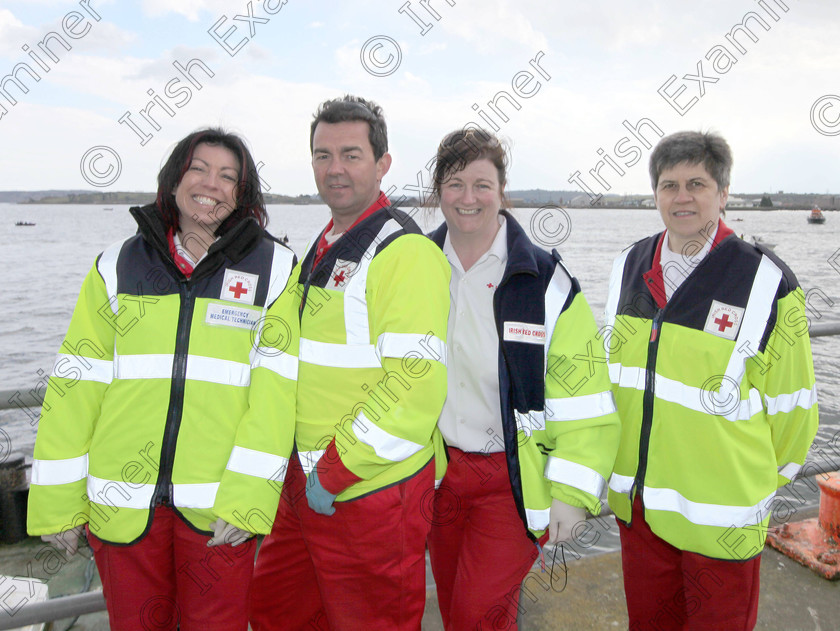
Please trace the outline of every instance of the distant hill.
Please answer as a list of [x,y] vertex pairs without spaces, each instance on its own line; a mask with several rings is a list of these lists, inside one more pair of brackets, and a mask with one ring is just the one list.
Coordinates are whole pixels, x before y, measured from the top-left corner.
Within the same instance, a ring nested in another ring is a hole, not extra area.
[[0,191],[0,203],[25,203],[31,201],[35,202],[43,199],[47,197],[63,196],[71,194],[83,194],[90,191],[76,190],[71,191],[65,190],[44,190],[40,191]]
[[[595,204],[588,194],[574,190],[523,189],[507,191],[507,196],[515,207],[539,207],[550,204],[567,207],[637,207],[648,208],[653,207],[652,194],[622,196],[618,195],[604,195]],[[155,192],[102,192],[78,190],[44,190],[40,191],[0,191],[0,203],[119,205],[134,205],[151,203],[155,198]],[[770,196],[774,209],[810,209],[815,203],[825,210],[840,210],[840,194],[800,194],[779,192],[773,193],[731,193],[728,209],[755,209],[764,195]],[[292,196],[277,194],[265,194],[266,204],[288,204],[303,205],[324,203],[317,194]],[[394,194],[391,201],[402,208],[412,208],[421,204],[415,197],[404,197]]]
[[507,191],[507,196],[515,205],[530,206],[542,206],[548,204],[553,204],[562,205],[567,204],[573,199],[582,195],[582,191],[572,190],[557,190],[530,189],[526,190],[511,190]]
[[[156,194],[152,192],[103,192],[56,190],[46,191],[0,191],[0,203],[41,204],[76,204],[107,205],[139,205],[151,203],[155,200]],[[318,204],[322,203],[319,196],[313,195],[288,196],[284,195],[266,194],[265,198],[266,204]]]
[[56,192],[56,194],[21,202],[27,204],[83,204],[100,205],[131,204],[135,205],[151,203],[156,198],[156,193],[130,192],[111,192],[93,193],[92,192]]

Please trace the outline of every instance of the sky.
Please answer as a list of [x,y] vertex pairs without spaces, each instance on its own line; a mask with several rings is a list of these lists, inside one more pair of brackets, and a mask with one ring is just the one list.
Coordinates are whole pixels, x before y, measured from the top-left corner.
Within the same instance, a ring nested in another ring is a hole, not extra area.
[[511,149],[508,189],[576,189],[598,194],[646,194],[651,190],[646,168],[651,148],[661,136],[685,129],[719,132],[729,141],[735,158],[731,192],[840,192],[840,4],[835,0],[710,0],[688,3],[669,0],[590,0],[586,2],[548,2],[544,0],[408,0],[383,1],[269,0],[2,0],[0,12],[0,190],[80,189],[102,191],[154,191],[158,171],[176,142],[196,128],[217,124],[246,137],[267,192],[295,195],[316,193],[309,154],[309,124],[319,102],[350,92],[379,102],[386,114],[393,165],[382,186],[393,195],[423,195],[429,184],[427,167],[442,136],[453,130],[476,124],[495,130]]

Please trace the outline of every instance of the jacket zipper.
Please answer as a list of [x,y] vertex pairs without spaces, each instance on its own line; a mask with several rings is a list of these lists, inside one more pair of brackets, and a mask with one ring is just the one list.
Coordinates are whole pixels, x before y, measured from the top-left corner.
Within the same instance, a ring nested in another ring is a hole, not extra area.
[[[514,376],[511,369],[512,364],[507,354],[503,337],[502,324],[500,320],[500,310],[498,302],[502,289],[515,274],[527,273],[533,276],[538,275],[527,271],[517,271],[504,275],[494,293],[493,308],[493,313],[499,341],[499,345],[507,374],[509,390],[508,395],[511,400],[515,391]],[[506,461],[509,455],[513,455],[515,461],[519,465],[518,442],[515,438],[511,446],[506,439],[505,418],[511,419],[508,412],[516,413],[515,406],[512,400],[508,402],[500,401],[504,434]],[[526,535],[539,547],[537,539],[530,530],[528,526],[524,502],[524,493],[516,494],[513,490],[511,482],[511,487],[516,507],[525,528]],[[521,489],[522,480],[521,471],[519,476]]]
[[643,413],[639,449],[639,462],[637,470],[629,495],[632,503],[634,490],[638,490],[639,497],[643,499],[644,482],[648,460],[648,454],[650,438],[652,427],[655,392],[655,372],[661,325],[663,317],[663,309],[658,309],[653,318],[650,339],[649,339],[645,379],[645,388],[643,398]]
[[178,434],[183,411],[187,361],[192,315],[194,310],[193,285],[185,278],[180,281],[181,306],[179,314],[170,393],[170,401],[161,449],[160,468],[152,505],[173,506],[173,496],[172,471]]
[[[650,435],[652,428],[653,410],[655,395],[655,370],[663,312],[667,305],[658,309],[654,315],[648,349],[648,353],[646,366],[645,389],[643,397],[643,412],[639,451],[639,462],[636,474],[628,496],[632,503],[634,491],[638,489],[639,496],[643,501],[643,491],[647,465]],[[668,304],[683,292],[695,275],[699,267],[717,253],[718,248],[713,246],[704,259],[695,266],[669,299]]]

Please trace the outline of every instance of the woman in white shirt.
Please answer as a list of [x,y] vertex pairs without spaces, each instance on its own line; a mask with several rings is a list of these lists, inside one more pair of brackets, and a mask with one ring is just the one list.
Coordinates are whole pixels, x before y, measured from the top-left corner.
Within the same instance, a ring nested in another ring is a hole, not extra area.
[[565,269],[556,251],[549,253],[534,246],[513,216],[504,210],[507,155],[497,138],[482,129],[466,129],[449,133],[438,147],[433,186],[446,221],[430,237],[441,247],[452,268],[447,346],[448,393],[438,426],[448,447],[448,469],[435,495],[433,523],[428,541],[443,622],[447,629],[466,629],[508,618],[506,628],[515,630],[520,586],[546,540],[555,544],[572,538],[575,525],[585,520],[585,509],[597,515],[606,476],[611,471],[620,433],[605,363],[578,364],[572,357],[586,354],[587,343],[596,339],[597,327],[576,280]]

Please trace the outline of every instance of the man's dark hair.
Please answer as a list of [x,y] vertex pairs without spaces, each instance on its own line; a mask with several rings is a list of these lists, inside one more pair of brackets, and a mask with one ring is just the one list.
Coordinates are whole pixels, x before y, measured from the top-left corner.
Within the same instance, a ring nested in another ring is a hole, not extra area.
[[372,101],[353,95],[346,95],[342,97],[326,101],[320,104],[311,123],[310,138],[310,149],[312,153],[315,129],[319,122],[323,122],[332,124],[344,122],[364,121],[368,123],[369,129],[369,141],[373,149],[375,160],[379,160],[388,150],[387,127],[381,107]]

